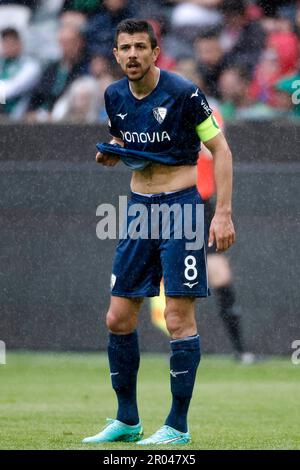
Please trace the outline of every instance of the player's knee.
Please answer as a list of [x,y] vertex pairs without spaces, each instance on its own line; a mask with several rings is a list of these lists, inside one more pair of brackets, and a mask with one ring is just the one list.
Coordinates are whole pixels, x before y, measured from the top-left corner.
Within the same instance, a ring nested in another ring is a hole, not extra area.
[[109,331],[114,332],[118,329],[118,326],[119,322],[117,316],[112,311],[108,311],[107,315],[106,316],[106,325]]
[[112,311],[114,310],[109,310],[106,316],[106,325],[109,331],[113,333],[124,333],[123,328],[124,330],[124,323],[121,319],[117,312]]
[[135,322],[132,320],[134,319],[126,318],[117,312],[113,310],[109,310],[106,317],[106,325],[109,331],[116,334],[127,334],[131,333],[135,330],[136,326]]
[[195,333],[196,325],[194,317],[183,312],[179,310],[166,308],[165,315],[166,325],[171,337],[176,338],[182,338],[190,335]]

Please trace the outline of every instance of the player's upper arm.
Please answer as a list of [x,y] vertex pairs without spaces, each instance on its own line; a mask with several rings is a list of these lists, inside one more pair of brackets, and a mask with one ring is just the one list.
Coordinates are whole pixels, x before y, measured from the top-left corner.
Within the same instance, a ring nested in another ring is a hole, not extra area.
[[231,152],[227,142],[223,133],[220,131],[218,134],[208,140],[205,141],[205,145],[212,154],[214,157],[214,154],[222,152],[225,154],[231,155]]
[[121,134],[114,121],[113,116],[112,106],[111,106],[109,94],[108,90],[107,88],[104,94],[105,104],[106,111],[108,116],[108,128],[109,132],[113,137],[116,136],[116,138],[121,138]]
[[183,110],[184,120],[188,125],[194,128],[199,124],[200,124],[204,121],[212,114],[212,110],[209,105],[203,92],[196,86],[196,85],[192,84],[184,89],[184,106]]
[[221,130],[216,120],[213,115],[212,113],[211,115],[202,122],[196,126],[196,130],[197,134],[202,142],[204,143],[218,135],[221,131]]

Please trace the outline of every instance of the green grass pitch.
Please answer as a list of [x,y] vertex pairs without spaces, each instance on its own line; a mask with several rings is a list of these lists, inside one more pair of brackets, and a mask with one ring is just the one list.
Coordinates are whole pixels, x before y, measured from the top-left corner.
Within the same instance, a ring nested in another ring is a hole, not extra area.
[[[0,365],[0,449],[137,449],[135,444],[116,443],[96,446],[81,445],[82,438],[98,432],[104,426],[106,417],[115,417],[116,398],[111,389],[106,354],[80,354],[76,353],[64,354],[7,352],[7,365]],[[300,449],[299,414],[300,366],[293,365],[289,359],[272,359],[250,366],[239,365],[229,358],[204,356],[200,366],[189,415],[190,430],[193,442],[181,449]],[[142,355],[139,377],[139,406],[146,437],[162,425],[170,405],[168,355]],[[160,446],[161,449],[179,449],[179,446]]]

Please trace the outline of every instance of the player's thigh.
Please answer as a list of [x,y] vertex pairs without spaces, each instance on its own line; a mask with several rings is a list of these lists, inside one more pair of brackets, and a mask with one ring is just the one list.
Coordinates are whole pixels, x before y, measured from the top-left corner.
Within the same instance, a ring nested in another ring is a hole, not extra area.
[[111,300],[106,319],[107,326],[109,330],[116,332],[125,333],[130,333],[130,329],[132,331],[136,328],[138,316],[143,300],[143,298],[130,298],[114,296],[111,296]]
[[172,297],[205,297],[209,295],[206,260],[205,250],[204,245],[201,249],[195,250],[190,250],[186,249],[185,240],[170,240],[165,243],[165,248],[161,254],[161,261],[166,295]]
[[166,301],[165,316],[166,316],[173,313],[175,315],[180,316],[178,317],[193,316],[195,313],[195,297],[177,297],[167,296],[165,297]]
[[230,267],[228,259],[224,255],[215,253],[217,254],[209,254],[207,258],[208,273],[209,281],[210,286],[214,288],[223,287],[221,286],[228,285],[232,280],[232,276]]
[[132,240],[128,239],[119,244],[116,250],[112,273],[111,295],[119,297],[136,298],[159,295],[159,286],[162,275],[159,254],[155,246],[155,241],[151,240],[137,239]]

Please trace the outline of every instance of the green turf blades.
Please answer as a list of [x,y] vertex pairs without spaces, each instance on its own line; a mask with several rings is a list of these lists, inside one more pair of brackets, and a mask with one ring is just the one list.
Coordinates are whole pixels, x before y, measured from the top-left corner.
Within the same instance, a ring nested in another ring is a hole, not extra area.
[[95,444],[109,442],[135,442],[141,439],[143,435],[142,427],[140,423],[134,426],[130,426],[117,420],[107,418],[108,423],[101,432],[93,436],[88,437],[83,439],[82,443],[87,444]]
[[[99,423],[105,423],[106,416],[114,416],[116,409],[116,397],[111,387],[106,353],[63,353],[19,352],[7,351],[7,365],[0,365],[0,449],[94,450],[156,449],[176,449],[175,445],[141,447],[134,443],[119,442],[90,445],[82,444],[81,438],[99,431]],[[189,412],[189,427],[193,442],[177,448],[186,450],[213,449],[233,450],[238,449],[300,449],[299,428],[299,394],[300,380],[299,367],[292,364],[290,357],[270,358],[246,367],[230,357],[204,355],[198,374]],[[171,399],[169,379],[168,354],[142,354],[138,384],[138,397],[139,411],[147,437],[154,433],[163,422],[169,410]]]
[[165,425],[153,434],[153,435],[146,439],[137,442],[138,445],[178,445],[187,444],[191,441],[189,432],[183,433],[169,426]]

